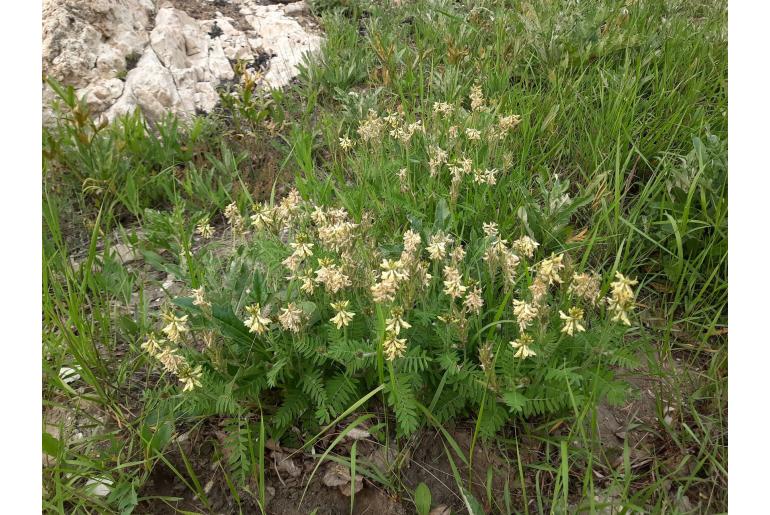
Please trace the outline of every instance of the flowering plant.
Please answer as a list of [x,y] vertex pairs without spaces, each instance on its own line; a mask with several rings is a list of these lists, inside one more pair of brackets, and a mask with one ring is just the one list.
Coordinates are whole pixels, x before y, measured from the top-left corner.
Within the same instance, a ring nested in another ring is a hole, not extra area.
[[[224,254],[214,245],[204,245],[193,259],[207,263],[206,273],[190,282],[192,296],[175,299],[176,308],[164,313],[163,340],[153,335],[144,347],[195,396],[215,402],[226,392],[237,403],[278,397],[272,424],[278,435],[300,416],[322,425],[329,422],[372,388],[383,384],[387,404],[395,412],[398,432],[408,435],[421,424],[420,412],[428,409],[439,423],[469,413],[478,414],[480,434],[491,437],[510,417],[551,413],[605,394],[616,398],[622,390],[612,378],[611,366],[627,362],[633,352],[622,340],[635,304],[635,281],[618,272],[606,278],[579,265],[568,249],[545,253],[522,222],[518,234],[502,233],[498,220],[485,220],[472,230],[450,220],[452,210],[470,211],[467,203],[495,185],[500,170],[475,164],[493,159],[491,150],[502,144],[520,121],[518,115],[495,115],[478,87],[471,89],[469,113],[450,104],[436,103],[426,121],[408,121],[400,111],[381,118],[371,111],[358,126],[356,141],[343,134],[339,148],[348,153],[366,145],[383,147],[385,130],[409,163],[410,147],[427,148],[427,177],[434,181],[425,188],[411,186],[418,171],[401,167],[396,174],[402,192],[410,193],[416,205],[440,194],[431,226],[427,216],[395,210],[385,222],[380,215],[357,206],[352,214],[344,200],[327,203],[303,196],[294,188],[281,201],[253,206],[248,214],[234,201],[223,213],[229,225],[230,242]],[[572,202],[563,191],[545,207],[552,212]],[[206,217],[198,221],[197,233],[203,240],[214,235]],[[487,141],[482,152],[477,146],[482,134]],[[427,123],[439,137],[425,135]],[[449,151],[438,147],[446,139]]]
[[[373,229],[368,219],[353,220],[346,209],[313,205],[293,190],[277,206],[258,205],[247,224],[234,204],[227,209],[234,240],[231,254],[222,261],[224,280],[213,280],[191,289],[192,296],[176,299],[177,310],[164,312],[161,336],[151,336],[143,346],[168,371],[178,376],[185,390],[205,390],[213,383],[238,382],[237,395],[255,396],[270,389],[280,393],[282,402],[275,415],[276,427],[281,429],[310,410],[318,423],[327,423],[379,381],[386,386],[388,404],[394,409],[401,433],[412,432],[419,424],[418,402],[432,407],[439,422],[484,405],[482,434],[492,435],[512,413],[537,414],[565,408],[572,397],[580,399],[609,375],[605,368],[622,349],[618,324],[629,326],[636,282],[617,272],[606,297],[602,297],[602,279],[597,273],[577,270],[568,253],[538,256],[538,243],[526,234],[510,242],[499,234],[496,222],[486,222],[479,237],[466,242],[441,229],[408,228],[397,241],[376,241],[366,235]],[[206,278],[220,273],[212,269]],[[214,247],[203,247],[203,255]]]

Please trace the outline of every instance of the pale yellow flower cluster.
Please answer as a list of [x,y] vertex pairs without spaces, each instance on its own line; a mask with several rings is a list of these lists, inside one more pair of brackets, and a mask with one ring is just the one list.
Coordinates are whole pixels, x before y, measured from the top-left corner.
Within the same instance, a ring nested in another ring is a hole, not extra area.
[[565,314],[563,311],[559,311],[560,318],[565,321],[561,331],[569,336],[573,336],[575,332],[584,332],[585,328],[582,324],[584,313],[583,309],[576,307],[572,307],[568,309],[568,314]]
[[556,255],[552,254],[550,257],[543,260],[536,266],[537,276],[541,281],[549,286],[555,284],[559,284],[563,281],[560,276],[560,271],[564,268],[563,259],[563,254]]
[[493,228],[485,224],[484,231],[488,234],[494,234],[492,243],[486,249],[482,258],[487,264],[490,270],[490,274],[494,276],[498,269],[502,270],[505,280],[510,284],[515,283],[517,268],[520,262],[519,256],[510,249],[508,247],[507,241],[498,237],[496,223]]
[[204,239],[211,239],[214,234],[214,228],[210,225],[208,217],[204,217],[196,226],[195,232]]
[[141,348],[151,356],[159,361],[166,371],[177,376],[183,386],[183,391],[190,391],[197,387],[201,387],[202,370],[201,366],[192,367],[184,357],[179,352],[178,348],[170,344],[164,340],[158,340],[154,334],[150,334],[145,342],[141,344]]
[[274,218],[275,222],[281,224],[282,228],[286,230],[291,230],[301,214],[304,203],[297,189],[293,187],[289,192],[279,203],[274,210]]
[[568,289],[568,293],[584,300],[592,305],[596,305],[600,294],[600,278],[598,274],[594,273],[574,273],[570,285]]
[[369,110],[368,117],[363,121],[359,125],[357,132],[363,141],[376,141],[380,136],[384,127],[384,121],[380,118],[374,110]]
[[453,105],[449,103],[445,102],[433,102],[433,111],[437,114],[441,114],[445,118],[451,116],[455,109]]
[[245,311],[250,315],[243,323],[248,327],[249,332],[261,335],[266,333],[271,322],[270,318],[263,316],[263,310],[259,303],[245,307]]
[[445,266],[443,270],[444,280],[444,293],[448,295],[454,299],[462,297],[467,288],[462,283],[462,276],[456,267],[450,266]]
[[336,312],[335,316],[330,319],[330,322],[334,324],[338,329],[342,329],[343,327],[347,327],[352,320],[356,312],[346,311],[349,304],[348,300],[331,303],[331,306]]
[[530,259],[533,257],[536,250],[539,245],[535,240],[526,235],[512,242],[512,247],[515,252],[522,256]]
[[407,168],[401,168],[396,175],[399,181],[400,189],[402,193],[406,193],[409,189],[408,180],[408,172]]
[[507,134],[517,127],[520,122],[520,116],[513,114],[506,116],[501,116],[498,121],[498,125],[490,127],[488,136],[491,141],[498,141],[504,139]]
[[471,88],[471,92],[469,96],[471,103],[471,109],[473,112],[484,111],[486,110],[486,102],[480,85],[476,84]]
[[439,231],[430,237],[428,245],[426,249],[431,260],[436,261],[442,261],[447,255],[447,246],[451,244],[453,240],[450,236],[446,235],[443,231]]
[[490,340],[479,346],[479,360],[482,371],[492,371],[493,362],[494,362],[493,344]]
[[272,227],[275,220],[275,209],[265,204],[264,204],[254,206],[254,212],[250,217],[252,226],[258,231]]
[[246,234],[245,221],[238,208],[236,202],[232,202],[231,204],[227,205],[224,211],[224,215],[233,232],[234,235],[242,235]]
[[211,303],[206,300],[204,288],[202,286],[192,290],[193,296],[193,305],[197,306],[203,309],[207,309],[211,307]]
[[351,222],[345,209],[330,209],[325,211],[321,208],[317,208],[311,217],[316,225],[318,238],[326,248],[335,252],[341,252],[350,247],[355,232],[359,225]]
[[481,133],[478,129],[472,128],[466,128],[465,131],[466,137],[467,137],[469,141],[480,141],[481,139]]
[[346,135],[339,138],[339,142],[340,146],[343,150],[347,151],[353,148],[354,146],[354,142]]
[[400,285],[408,280],[414,271],[419,279],[424,280],[427,273],[427,268],[419,262],[419,253],[421,238],[418,233],[408,230],[404,235],[404,249],[399,260],[383,259],[380,265],[380,270],[377,274],[375,282],[370,288],[374,302],[379,304],[393,302]]
[[281,313],[278,317],[279,322],[283,329],[296,333],[300,331],[304,316],[304,312],[294,303],[290,302],[285,308],[281,308]]
[[399,140],[402,144],[406,145],[411,139],[416,132],[424,132],[424,128],[421,119],[417,121],[409,124],[399,125],[392,129],[389,134],[393,137]]
[[515,358],[525,359],[529,357],[536,356],[536,354],[531,348],[531,346],[534,341],[530,335],[526,334],[521,334],[519,338],[514,340],[510,342],[510,345],[517,351],[513,354]]
[[474,176],[474,182],[478,184],[486,184],[492,186],[497,183],[497,179],[498,169],[488,169],[482,170],[478,169],[473,172]]
[[463,305],[467,312],[478,315],[483,307],[484,303],[483,299],[481,297],[481,290],[478,286],[474,286],[473,288],[468,291],[464,300]]
[[162,318],[166,325],[164,326],[162,330],[166,335],[169,340],[175,343],[179,343],[182,339],[184,334],[189,331],[189,326],[187,325],[188,315],[184,315],[180,317],[176,316],[171,310],[168,310],[163,313]]
[[392,361],[404,355],[406,348],[406,338],[399,338],[396,334],[388,333],[383,343],[383,349],[386,359]]
[[324,258],[318,260],[319,267],[315,272],[316,275],[315,282],[324,286],[325,290],[331,294],[335,294],[351,285],[350,279],[342,270],[338,264],[334,263],[331,259]]
[[437,176],[441,166],[447,162],[448,158],[448,153],[436,145],[431,145],[428,152],[429,156],[429,172],[431,177],[435,177]]
[[285,259],[282,263],[285,267],[295,274],[300,268],[304,260],[312,256],[314,244],[307,241],[305,236],[298,236],[294,242],[290,243],[290,247],[293,249],[293,253]]
[[530,303],[517,299],[512,301],[513,305],[513,312],[518,322],[520,331],[525,331],[537,317],[539,313],[538,305],[533,302]]
[[485,235],[490,238],[495,239],[499,236],[499,230],[497,222],[490,222],[488,223],[483,223],[482,227]]
[[621,322],[627,326],[631,325],[628,316],[635,304],[635,294],[632,287],[639,283],[637,280],[628,278],[619,272],[616,272],[616,280],[610,284],[611,288],[610,296],[606,299],[609,309],[613,315],[612,320],[616,322]]

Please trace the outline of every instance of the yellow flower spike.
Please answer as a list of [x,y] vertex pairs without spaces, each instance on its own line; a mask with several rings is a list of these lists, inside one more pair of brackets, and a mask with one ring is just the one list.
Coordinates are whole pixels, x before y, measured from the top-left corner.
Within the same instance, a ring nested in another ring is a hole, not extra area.
[[334,324],[338,329],[342,329],[343,327],[347,327],[354,316],[356,312],[347,311],[347,307],[349,304],[349,300],[336,302],[331,304],[331,307],[336,311],[336,315],[330,319],[330,322]]
[[518,339],[509,342],[512,348],[517,349],[513,357],[518,358],[525,359],[529,357],[536,356],[536,353],[532,350],[530,346],[534,341],[532,337],[525,333],[522,333]]
[[250,316],[243,323],[249,328],[249,332],[261,335],[266,332],[271,321],[269,318],[262,315],[262,309],[259,303],[245,307],[245,309]]

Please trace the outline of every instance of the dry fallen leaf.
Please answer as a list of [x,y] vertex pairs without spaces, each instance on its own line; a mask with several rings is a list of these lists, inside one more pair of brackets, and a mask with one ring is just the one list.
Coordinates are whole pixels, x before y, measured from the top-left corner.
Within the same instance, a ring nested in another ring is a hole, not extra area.
[[330,463],[321,481],[328,487],[336,487],[348,484],[350,481],[351,477],[348,469],[339,463]]
[[271,456],[275,460],[276,466],[279,472],[285,472],[292,477],[298,477],[302,474],[302,470],[294,461],[294,460],[282,452],[274,451]]
[[361,440],[367,438],[371,436],[369,432],[364,429],[356,428],[352,428],[346,435],[346,437],[352,440]]

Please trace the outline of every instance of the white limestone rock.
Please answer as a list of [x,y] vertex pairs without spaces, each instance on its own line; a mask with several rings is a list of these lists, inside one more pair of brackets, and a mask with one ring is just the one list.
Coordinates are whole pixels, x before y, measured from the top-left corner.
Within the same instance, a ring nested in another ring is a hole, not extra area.
[[[170,112],[185,118],[201,111],[210,112],[220,100],[216,88],[221,82],[235,79],[232,63],[241,60],[252,63],[260,54],[270,56],[260,84],[266,88],[281,88],[294,77],[305,53],[319,51],[322,39],[310,23],[300,24],[294,15],[307,9],[304,1],[287,4],[259,5],[254,0],[229,0],[233,9],[227,13],[241,19],[235,19],[214,11],[214,19],[197,20],[167,1],[139,0],[43,0],[43,70],[45,74],[75,89],[79,98],[84,99],[95,117],[109,120],[139,108],[150,122],[158,122]],[[43,86],[44,123],[50,122],[53,115],[51,109],[55,96],[49,87]]]

